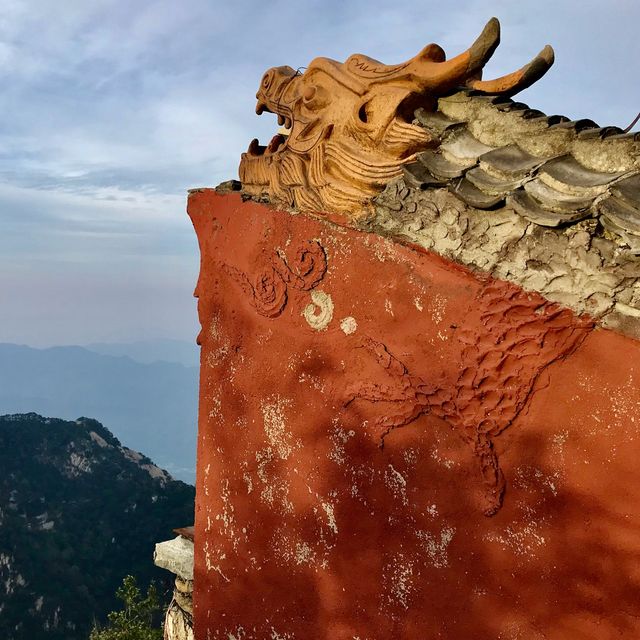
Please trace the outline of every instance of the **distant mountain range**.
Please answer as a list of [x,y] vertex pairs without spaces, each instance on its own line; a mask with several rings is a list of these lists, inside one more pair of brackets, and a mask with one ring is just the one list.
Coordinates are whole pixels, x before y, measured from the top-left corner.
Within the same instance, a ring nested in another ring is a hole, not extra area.
[[199,367],[200,348],[194,342],[165,339],[132,342],[128,343],[94,343],[83,345],[86,349],[103,355],[120,356],[126,356],[140,363],[149,364],[162,361],[182,364],[187,367]]
[[[96,345],[95,349],[112,350],[114,355],[101,354],[83,347],[71,346],[36,349],[24,345],[0,344],[0,414],[35,412],[39,414],[71,420],[86,414],[109,425],[116,437],[132,449],[143,451],[175,477],[191,483],[195,481],[195,454],[197,430],[198,367],[165,361],[165,357],[178,357],[186,362],[194,361],[184,343],[166,341],[162,343],[133,343],[129,345]],[[145,363],[133,359],[130,354],[150,361]]]
[[107,612],[119,606],[113,594],[126,574],[135,575],[143,588],[153,578],[160,582],[162,597],[170,598],[171,575],[154,567],[152,559],[154,543],[173,537],[170,529],[193,523],[194,487],[174,480],[145,456],[125,447],[99,422],[84,417],[71,422],[29,414],[0,416],[0,638],[15,640],[86,640],[94,620],[104,621]]

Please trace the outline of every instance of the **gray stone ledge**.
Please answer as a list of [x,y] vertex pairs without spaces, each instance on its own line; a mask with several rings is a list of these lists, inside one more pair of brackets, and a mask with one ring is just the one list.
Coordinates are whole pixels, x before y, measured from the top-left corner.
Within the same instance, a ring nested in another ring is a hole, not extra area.
[[183,580],[193,581],[194,559],[194,546],[193,542],[181,536],[177,536],[175,539],[155,544],[154,559],[154,564],[175,574]]

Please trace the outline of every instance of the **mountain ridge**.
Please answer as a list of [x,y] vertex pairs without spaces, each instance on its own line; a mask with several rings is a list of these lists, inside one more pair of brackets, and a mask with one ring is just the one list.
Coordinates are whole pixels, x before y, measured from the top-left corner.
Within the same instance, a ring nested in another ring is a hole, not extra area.
[[59,346],[40,349],[9,343],[0,343],[0,414],[35,412],[73,421],[79,415],[89,415],[109,425],[115,435],[133,449],[143,451],[176,477],[189,482],[195,481],[195,451],[197,432],[198,368],[170,362],[140,363],[129,357],[98,354],[80,346]]
[[199,367],[199,348],[194,342],[172,339],[157,339],[155,340],[141,340],[129,342],[97,342],[80,345],[89,350],[104,355],[125,355],[140,363],[169,362],[178,363],[188,367]]
[[126,447],[100,422],[85,417],[72,421],[49,418],[31,413],[0,416],[0,501],[0,636],[17,640],[79,640],[87,637],[94,618],[104,621],[107,612],[116,606],[114,592],[126,574],[136,575],[143,586],[153,578],[161,582],[165,591],[170,592],[171,577],[153,566],[152,556],[154,543],[172,536],[171,529],[193,522],[194,487],[174,479],[146,456]]

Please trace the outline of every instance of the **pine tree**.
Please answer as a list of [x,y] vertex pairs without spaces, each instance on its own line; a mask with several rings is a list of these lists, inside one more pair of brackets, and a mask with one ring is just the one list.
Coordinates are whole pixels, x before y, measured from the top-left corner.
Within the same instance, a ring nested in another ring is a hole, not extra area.
[[122,585],[116,590],[116,596],[124,602],[124,609],[120,611],[114,611],[108,614],[109,625],[102,630],[95,625],[90,635],[90,640],[162,640],[163,635],[161,627],[154,627],[154,619],[156,619],[161,607],[159,601],[157,591],[154,584],[150,585],[145,596],[143,597],[134,577],[129,575],[124,578]]

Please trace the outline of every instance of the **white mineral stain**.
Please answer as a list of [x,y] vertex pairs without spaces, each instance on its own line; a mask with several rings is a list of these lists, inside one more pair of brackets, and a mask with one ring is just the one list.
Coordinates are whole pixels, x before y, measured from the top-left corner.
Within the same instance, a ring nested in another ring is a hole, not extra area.
[[222,403],[221,401],[222,389],[218,387],[218,393],[210,396],[211,404],[211,408],[209,412],[208,417],[214,419],[222,421],[223,418],[221,409]]
[[283,633],[276,631],[272,626],[270,640],[295,640],[295,636],[291,633]]
[[222,335],[221,327],[220,318],[219,314],[214,314],[211,319],[209,327],[209,335],[215,340],[220,339]]
[[345,445],[349,439],[355,436],[355,432],[352,430],[346,431],[339,426],[337,418],[333,419],[334,429],[330,437],[333,447],[327,455],[327,457],[338,465],[343,466],[346,461],[346,456]]
[[565,458],[565,454],[564,449],[565,445],[569,438],[569,431],[565,430],[553,435],[552,441],[553,451],[558,458],[558,462],[564,465]]
[[207,366],[214,368],[221,364],[229,352],[230,348],[230,342],[224,338],[221,327],[220,316],[217,314],[212,317],[209,327],[209,335],[212,339],[212,343],[218,343],[217,346],[213,346],[204,352],[206,353],[205,359]]
[[311,298],[312,302],[305,307],[302,314],[310,327],[318,331],[325,330],[330,323],[333,317],[334,305],[330,295],[320,290],[315,290],[311,292]]
[[350,335],[354,333],[357,329],[357,324],[356,319],[350,316],[345,318],[341,321],[340,326],[342,330],[346,335]]
[[534,557],[538,549],[548,543],[542,532],[543,527],[547,524],[545,518],[540,516],[530,505],[519,503],[518,507],[521,514],[520,518],[503,528],[501,532],[491,532],[484,536],[485,540],[498,543],[505,549],[509,549],[516,555]]
[[235,532],[235,521],[234,514],[235,508],[231,501],[231,493],[228,479],[224,479],[221,483],[221,489],[220,496],[223,506],[222,512],[216,516],[216,520],[222,522],[222,531],[232,542],[234,549],[237,549],[238,541]]
[[433,297],[432,306],[432,319],[435,324],[438,325],[442,322],[443,318],[446,308],[447,302],[445,298],[439,294],[437,294]]
[[433,504],[426,508],[426,512],[432,517],[437,517],[438,513],[437,505]]
[[295,555],[295,560],[297,565],[306,564],[311,565],[315,557],[315,552],[311,548],[306,542],[300,542],[296,544]]
[[269,397],[267,400],[261,403],[261,410],[263,415],[264,429],[265,433],[270,444],[282,460],[286,460],[293,451],[292,436],[286,429],[285,408],[289,407],[292,403],[290,399],[275,395]]
[[299,376],[298,381],[303,384],[309,383],[311,387],[323,393],[324,393],[325,388],[321,378],[318,376],[312,375],[305,372],[301,372]]
[[398,257],[397,251],[394,242],[386,238],[379,236],[372,237],[368,236],[365,240],[365,245],[371,248],[377,259],[381,262],[385,262],[388,260],[395,261]]
[[[577,401],[590,407],[589,417],[585,424],[584,417],[572,417],[570,425],[571,441],[574,451],[580,444],[583,448],[583,455],[590,448],[584,438],[595,441],[596,446],[600,449],[602,455],[584,460],[584,464],[594,464],[607,467],[614,462],[621,451],[625,451],[629,444],[635,442],[640,434],[640,399],[638,399],[638,382],[632,368],[625,382],[611,383],[601,382],[594,387],[588,379],[579,380],[580,385],[585,391]],[[577,458],[564,455],[564,442],[556,435],[552,441],[558,462],[564,464],[571,461],[574,465],[578,463]],[[606,447],[600,442],[606,437]],[[593,397],[600,399],[595,402],[591,401]],[[569,440],[568,432],[563,440]]]
[[273,335],[273,331],[272,329],[268,329],[264,334],[259,334],[256,336],[256,340],[257,344],[262,345],[260,346],[267,344],[271,339]]
[[538,533],[539,526],[537,522],[532,521],[528,523],[509,526],[500,534],[487,534],[486,540],[499,543],[504,548],[509,549],[519,556],[532,556],[537,548],[546,544],[546,538]]
[[[226,582],[230,582],[229,578],[224,574],[219,564],[215,564],[215,560],[212,560],[212,551],[209,546],[209,542],[205,541],[204,549],[205,555],[205,564],[208,572],[213,571],[219,574]],[[222,562],[227,556],[223,553],[218,552],[218,556],[217,560]]]
[[428,558],[431,565],[435,568],[445,568],[449,566],[448,553],[448,547],[454,536],[456,530],[450,527],[445,527],[440,532],[439,541],[437,536],[427,531],[419,530],[415,532],[416,537],[421,541],[421,545]]
[[383,579],[386,584],[387,600],[387,604],[391,606],[396,606],[400,605],[406,611],[409,607],[409,602],[410,596],[414,588],[413,584],[414,572],[414,562],[408,559],[402,554],[398,552],[390,563],[386,565],[383,571]]
[[385,311],[391,315],[392,316],[394,316],[394,314],[391,301],[387,299],[385,299],[384,307],[385,305]]
[[247,494],[250,494],[253,490],[253,482],[251,477],[249,473],[245,472],[243,475],[243,479],[247,487]]
[[280,478],[269,473],[270,464],[275,460],[275,454],[270,446],[262,450],[256,451],[255,456],[257,464],[257,474],[262,486],[260,497],[263,502],[271,507],[279,507],[283,513],[291,514],[294,510],[293,504],[289,499],[289,484],[286,478]]
[[415,297],[413,301],[414,304],[417,310],[421,312],[423,309],[424,308],[421,300],[419,297]]
[[514,486],[529,492],[543,497],[545,491],[550,491],[554,497],[558,495],[558,488],[563,478],[563,473],[561,469],[557,469],[552,473],[546,473],[539,468],[528,465],[522,465],[515,470]]
[[291,531],[282,527],[277,529],[271,539],[270,545],[278,562],[291,565],[307,565],[316,569],[315,563],[316,557],[316,553],[312,547],[306,541],[297,539],[291,539]]
[[408,506],[408,499],[406,491],[407,483],[406,478],[389,463],[387,470],[385,470],[385,484],[392,492],[395,498],[400,498],[403,505]]
[[456,466],[456,462],[450,459],[445,458],[441,457],[440,453],[437,447],[433,447],[431,451],[431,457],[439,464],[443,466],[448,469],[450,469]]
[[324,503],[324,501],[321,505],[325,512],[327,517],[327,521],[328,527],[332,530],[334,534],[338,534],[338,529],[335,517],[333,504],[329,503]]
[[408,467],[412,467],[416,465],[418,461],[418,451],[413,448],[407,448],[403,453],[403,458],[407,466]]

